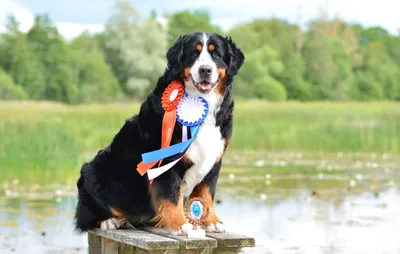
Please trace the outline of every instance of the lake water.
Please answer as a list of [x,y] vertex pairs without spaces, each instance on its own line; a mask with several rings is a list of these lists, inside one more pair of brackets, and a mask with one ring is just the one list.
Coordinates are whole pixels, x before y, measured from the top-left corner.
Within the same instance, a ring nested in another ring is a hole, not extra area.
[[[310,159],[305,156],[300,157],[295,155],[291,160],[268,160],[268,155],[250,159],[256,164],[240,165],[232,160],[227,162],[219,182],[216,208],[217,212],[226,225],[228,231],[256,237],[257,247],[247,250],[253,253],[347,253],[396,254],[400,253],[400,170],[398,157],[385,158],[361,159],[352,157],[338,156],[339,158]],[[72,220],[76,202],[74,186],[43,185],[33,184],[23,185],[17,180],[3,183],[0,189],[0,253],[87,253],[87,242],[86,235],[79,236],[73,230]]]

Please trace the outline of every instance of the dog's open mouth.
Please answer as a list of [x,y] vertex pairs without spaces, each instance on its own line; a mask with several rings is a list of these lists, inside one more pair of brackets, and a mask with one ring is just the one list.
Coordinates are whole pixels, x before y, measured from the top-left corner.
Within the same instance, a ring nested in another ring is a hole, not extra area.
[[196,88],[201,92],[203,93],[207,93],[211,91],[216,85],[218,83],[218,79],[216,82],[212,83],[208,81],[196,82],[192,79],[193,83]]

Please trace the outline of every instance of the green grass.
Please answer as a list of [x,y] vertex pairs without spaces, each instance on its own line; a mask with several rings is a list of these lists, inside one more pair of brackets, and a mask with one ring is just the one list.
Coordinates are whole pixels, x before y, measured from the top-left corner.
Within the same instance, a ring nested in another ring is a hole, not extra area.
[[[336,103],[330,102],[300,103],[296,102],[284,103],[253,102],[236,102],[234,118],[234,133],[228,151],[248,151],[271,150],[276,151],[341,152],[384,152],[395,153],[400,151],[400,104],[387,102],[373,103]],[[64,182],[74,182],[81,163],[108,144],[127,118],[138,112],[139,104],[86,105],[72,106],[47,102],[0,102],[0,181],[15,177],[43,181],[56,178]]]
[[273,104],[262,102],[255,102],[238,105],[236,114],[234,147],[244,149],[280,150],[321,151],[334,152],[338,151],[347,152],[361,152],[365,151],[384,152],[397,152],[400,148],[400,104],[392,103],[335,103],[331,102],[321,103],[289,103]]

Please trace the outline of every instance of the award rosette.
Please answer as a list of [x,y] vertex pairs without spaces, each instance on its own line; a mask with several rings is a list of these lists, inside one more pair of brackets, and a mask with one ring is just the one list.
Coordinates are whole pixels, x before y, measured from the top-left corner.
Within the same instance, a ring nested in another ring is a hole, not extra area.
[[185,215],[189,222],[191,224],[196,227],[204,225],[206,219],[209,213],[209,208],[204,200],[200,198],[193,198],[188,200],[186,204],[184,209]]
[[[137,170],[142,177],[146,172],[151,183],[157,177],[165,172],[172,167],[184,156],[184,152],[191,144],[195,138],[200,128],[200,126],[208,114],[208,104],[206,100],[201,97],[184,94],[184,89],[182,84],[177,81],[173,81],[166,89],[163,94],[161,100],[161,105],[165,111],[162,124],[162,132],[161,149],[154,151],[142,154],[142,161],[137,166]],[[182,142],[170,146],[170,144],[176,121],[182,125]],[[180,155],[178,159],[161,166],[162,160],[173,155]],[[188,139],[188,134],[189,130],[191,135],[191,139]],[[154,168],[153,167],[158,163],[158,167]]]
[[[176,112],[177,106],[184,93],[184,88],[182,84],[177,81],[172,81],[168,86],[163,93],[161,100],[161,104],[165,112],[163,118],[162,125],[162,129],[161,148],[165,148],[169,146],[171,141],[173,131],[175,126],[176,120]],[[159,166],[161,165],[162,159],[158,160],[147,163],[142,162],[138,164],[137,169],[142,176],[159,161]]]
[[208,113],[208,104],[206,100],[201,97],[187,95],[182,98],[178,105],[177,112],[177,121],[185,127],[191,127],[200,125],[204,120]]

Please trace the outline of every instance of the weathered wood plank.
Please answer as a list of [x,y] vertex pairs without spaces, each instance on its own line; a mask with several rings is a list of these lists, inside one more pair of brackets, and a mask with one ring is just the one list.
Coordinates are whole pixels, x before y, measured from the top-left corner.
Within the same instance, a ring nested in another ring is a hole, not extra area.
[[88,236],[88,242],[90,254],[101,254],[101,237],[96,235],[97,234],[91,233],[89,231]]
[[114,240],[103,237],[102,236],[101,245],[101,254],[117,254],[118,252],[118,242],[114,241]]
[[134,254],[135,252],[136,247],[123,243],[119,242],[118,244],[119,244],[118,250],[118,254]]
[[[167,231],[167,230],[156,228],[150,227],[146,227],[144,228],[140,228],[141,230],[149,232],[155,234],[178,240],[181,249],[212,249],[217,247],[217,240],[208,237],[202,238],[189,238],[186,236],[182,236],[174,235]],[[203,252],[206,253],[208,252]]]
[[254,238],[236,234],[232,233],[228,233],[226,232],[224,233],[206,233],[206,236],[216,239],[217,241],[218,248],[233,248],[250,247],[254,247],[255,245],[255,240]]
[[110,230],[104,231],[100,229],[94,229],[89,232],[95,234],[98,236],[104,237],[115,241],[120,242],[137,247],[141,249],[148,250],[166,250],[179,249],[179,241],[169,238],[155,234],[150,233],[145,231],[128,229],[124,230],[120,229],[116,230]]

